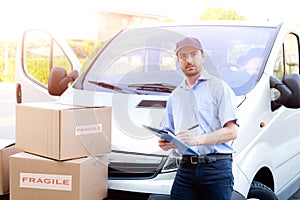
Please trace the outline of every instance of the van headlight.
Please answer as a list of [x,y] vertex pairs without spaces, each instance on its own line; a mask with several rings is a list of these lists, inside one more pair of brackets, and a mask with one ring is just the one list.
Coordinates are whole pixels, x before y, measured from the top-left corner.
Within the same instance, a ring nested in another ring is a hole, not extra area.
[[166,161],[163,167],[161,172],[164,173],[172,171],[177,170],[178,167],[181,159],[181,155],[175,150],[173,150],[169,156],[168,156]]

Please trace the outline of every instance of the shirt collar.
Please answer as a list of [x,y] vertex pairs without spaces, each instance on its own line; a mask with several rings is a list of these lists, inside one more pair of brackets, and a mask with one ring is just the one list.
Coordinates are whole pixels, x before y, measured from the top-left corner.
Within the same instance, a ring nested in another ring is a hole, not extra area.
[[[201,81],[204,81],[209,80],[211,75],[205,70],[203,69],[199,78],[198,79],[197,83],[194,85],[198,85]],[[180,85],[180,87],[185,88],[185,89],[189,88],[189,87],[186,82],[186,78]]]
[[206,70],[202,70],[200,77],[199,76],[198,80],[209,80],[210,79],[210,75]]

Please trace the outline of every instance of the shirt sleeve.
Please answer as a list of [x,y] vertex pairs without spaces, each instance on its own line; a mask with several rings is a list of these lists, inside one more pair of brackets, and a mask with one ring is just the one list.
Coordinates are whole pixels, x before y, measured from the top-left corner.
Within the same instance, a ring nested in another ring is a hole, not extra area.
[[224,127],[227,122],[231,121],[235,121],[238,126],[238,120],[236,114],[236,96],[231,88],[224,82],[223,83],[223,94],[220,100],[219,109],[219,117],[222,127]]
[[172,107],[172,95],[171,95],[168,100],[166,106],[165,119],[162,125],[161,124],[162,128],[162,129],[172,131],[170,132],[174,132],[175,128],[174,127],[174,123]]

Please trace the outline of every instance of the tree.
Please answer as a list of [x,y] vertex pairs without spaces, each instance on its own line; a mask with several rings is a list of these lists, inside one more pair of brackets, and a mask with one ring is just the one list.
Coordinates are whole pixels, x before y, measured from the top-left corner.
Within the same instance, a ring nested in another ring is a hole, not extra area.
[[212,8],[208,8],[203,12],[199,18],[201,20],[245,20],[245,17],[241,16],[239,16],[237,12],[232,10],[227,10],[220,7],[214,7]]

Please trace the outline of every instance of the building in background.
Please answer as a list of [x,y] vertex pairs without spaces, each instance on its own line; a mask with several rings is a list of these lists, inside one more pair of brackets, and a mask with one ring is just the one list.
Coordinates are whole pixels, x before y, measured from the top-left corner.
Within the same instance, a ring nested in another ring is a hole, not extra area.
[[158,22],[162,22],[170,20],[167,16],[160,15],[148,13],[144,13],[140,12],[140,13],[129,11],[131,10],[123,11],[103,10],[99,10],[98,32],[98,36],[97,40],[101,41],[105,41],[110,38],[122,29],[131,24],[145,24]]
[[165,11],[168,6],[164,6],[162,4],[171,5],[169,0],[164,2],[160,0],[147,1],[133,0],[88,0],[89,4],[87,5],[86,10],[90,13],[96,13],[99,17],[97,22],[98,28],[97,40],[101,41],[105,41],[110,38],[125,27],[131,24],[146,24],[158,22],[172,21],[169,14]]
[[152,1],[148,1],[142,2],[138,0],[76,0],[72,1],[66,0],[9,0],[11,1],[0,2],[0,21],[1,25],[0,32],[0,82],[10,80],[12,80],[13,76],[16,46],[18,40],[24,30],[32,28],[39,28],[46,29],[64,39],[80,43],[87,40],[99,42],[105,42],[125,27],[131,24],[138,24],[171,21],[170,19],[161,8],[154,7],[149,5],[154,5]]
[[[29,27],[39,27],[49,29],[57,34],[60,34],[64,39],[79,40],[90,40],[105,41],[109,38],[128,25],[133,24],[150,23],[154,22],[171,21],[171,20],[163,9],[158,7],[153,7],[154,2],[150,1],[126,0],[128,1],[118,0],[76,0],[72,1],[64,0],[25,0],[12,0],[10,1],[0,2],[0,22],[3,26],[0,30],[0,40],[4,40],[7,39],[12,40],[17,38],[21,31]],[[5,30],[6,34],[2,34]]]

